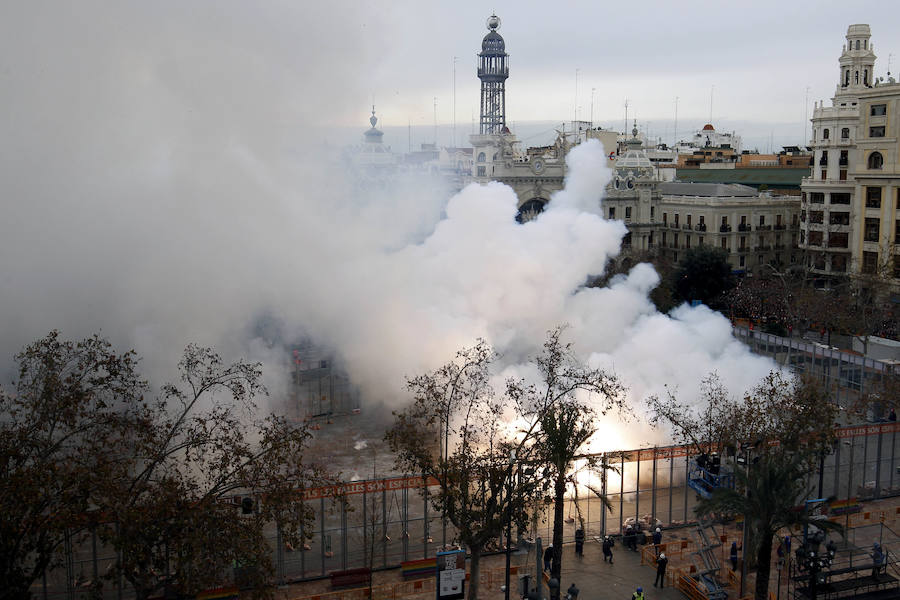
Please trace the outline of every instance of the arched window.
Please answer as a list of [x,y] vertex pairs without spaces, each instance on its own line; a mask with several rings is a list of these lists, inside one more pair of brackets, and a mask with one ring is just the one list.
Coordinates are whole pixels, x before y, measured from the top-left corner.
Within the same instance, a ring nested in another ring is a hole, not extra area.
[[856,50],[860,50],[860,40],[856,40]]
[[868,158],[868,169],[881,169],[883,166],[883,156],[878,152],[872,152]]
[[485,162],[486,158],[486,156],[484,152],[482,152],[478,154],[477,162]]
[[845,79],[844,86],[848,86],[849,85],[850,73],[849,69],[845,71]]
[[492,160],[496,161],[498,156],[498,155],[496,152],[493,156]]
[[850,132],[849,128],[842,128],[841,131],[841,139],[848,139],[850,134]]
[[823,130],[823,139],[829,139],[830,135],[830,131],[827,128]]
[[868,71],[866,68],[864,71],[864,76],[863,81],[864,85],[868,85]]
[[863,40],[863,48],[866,49],[867,49],[867,40]]
[[859,85],[859,72],[857,71],[855,71],[855,84]]

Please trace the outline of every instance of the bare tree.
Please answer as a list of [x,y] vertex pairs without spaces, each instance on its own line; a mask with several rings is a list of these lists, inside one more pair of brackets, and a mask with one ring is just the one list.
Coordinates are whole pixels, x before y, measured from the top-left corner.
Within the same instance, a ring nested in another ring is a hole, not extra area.
[[702,452],[721,452],[744,460],[744,466],[732,465],[738,484],[734,489],[724,486],[712,489],[712,498],[697,505],[698,515],[721,512],[743,515],[753,534],[744,544],[745,556],[755,556],[758,568],[756,594],[758,600],[766,599],[773,537],[780,528],[798,526],[810,516],[795,508],[809,493],[805,483],[809,472],[833,446],[835,439],[834,425],[838,408],[816,382],[806,378],[793,378],[774,370],[741,400],[733,399],[715,375],[706,378],[702,384],[704,403],[697,409],[682,403],[670,392],[667,399],[650,398],[651,423],[670,427],[676,439],[686,441]]
[[[157,400],[128,407],[130,449],[120,455],[121,472],[96,491],[97,504],[112,521],[101,534],[120,554],[115,570],[131,583],[139,599],[170,589],[189,594],[229,579],[233,567],[239,584],[262,593],[272,576],[271,551],[263,532],[265,524],[275,522],[287,542],[299,546],[302,531],[311,531],[312,510],[302,502],[302,488],[326,483],[323,469],[304,462],[304,452],[310,437],[308,430],[274,416],[260,417],[253,399],[266,392],[260,383],[261,365],[242,361],[226,365],[213,350],[189,345],[179,365],[180,383],[165,385]],[[239,507],[231,501],[236,496],[243,498]]]
[[[525,529],[532,501],[550,475],[565,488],[567,472],[578,450],[593,431],[589,418],[594,412],[576,398],[578,394],[597,395],[601,412],[624,406],[619,381],[604,371],[585,367],[576,360],[569,346],[560,341],[562,327],[551,332],[540,356],[534,360],[541,377],[540,383],[509,379],[503,397],[498,397],[490,384],[496,353],[483,341],[457,353],[457,359],[434,372],[411,379],[408,384],[414,398],[411,406],[396,414],[396,422],[386,436],[402,470],[434,477],[440,482],[439,491],[431,498],[436,509],[443,512],[458,531],[460,541],[468,547],[472,559],[469,598],[476,599],[480,556],[489,542],[500,537],[504,525],[511,522]],[[550,434],[561,445],[550,448],[542,426],[551,427]],[[562,502],[558,508],[561,535]],[[528,464],[532,468],[518,469],[520,464]],[[446,436],[442,450],[441,432]]]
[[[396,456],[396,464],[403,471],[436,478],[440,483],[438,491],[430,497],[434,507],[443,513],[456,529],[460,540],[468,549],[471,559],[471,574],[468,598],[477,599],[481,554],[491,541],[500,537],[505,524],[511,519],[523,526],[527,519],[527,504],[534,478],[513,477],[509,453],[519,450],[518,458],[527,460],[530,444],[523,438],[518,440],[504,419],[504,406],[490,385],[491,366],[496,357],[495,353],[482,339],[474,347],[459,351],[456,359],[433,372],[410,379],[407,386],[413,395],[413,405],[395,414],[396,421],[385,437]],[[446,451],[441,450],[441,433],[447,436]]]
[[115,474],[119,467],[112,458],[126,441],[120,433],[121,416],[117,409],[118,404],[139,402],[147,386],[136,372],[136,356],[132,353],[117,354],[107,341],[95,336],[76,343],[60,339],[59,333],[54,331],[31,344],[15,357],[18,365],[17,376],[11,390],[0,389],[0,598],[27,598],[32,584],[61,559],[58,552],[66,536],[90,525],[84,517],[92,510],[92,490]]

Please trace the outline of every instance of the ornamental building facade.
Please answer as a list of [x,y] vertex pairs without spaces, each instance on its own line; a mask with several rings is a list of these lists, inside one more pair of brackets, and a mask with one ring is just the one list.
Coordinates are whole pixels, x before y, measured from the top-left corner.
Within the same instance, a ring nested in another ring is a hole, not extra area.
[[839,76],[836,90],[830,106],[817,102],[812,117],[812,136],[810,146],[814,154],[811,175],[802,181],[800,246],[806,253],[807,266],[821,276],[878,275],[900,285],[900,261],[897,242],[900,237],[900,215],[898,211],[900,187],[900,128],[900,85],[888,74],[887,80],[875,77],[875,56],[869,25],[856,24],[849,27],[839,60]]

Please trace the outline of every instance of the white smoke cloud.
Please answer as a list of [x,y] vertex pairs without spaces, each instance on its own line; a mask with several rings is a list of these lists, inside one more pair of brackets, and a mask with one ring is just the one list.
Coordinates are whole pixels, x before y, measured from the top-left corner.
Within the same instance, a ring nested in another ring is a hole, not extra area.
[[273,324],[274,336],[287,344],[304,334],[335,350],[368,399],[396,405],[404,400],[404,377],[437,367],[480,336],[493,343],[513,366],[538,353],[548,330],[563,322],[584,358],[622,374],[636,400],[668,383],[692,394],[700,377],[715,369],[736,392],[745,389],[771,366],[732,340],[726,320],[705,308],[681,308],[670,316],[658,315],[646,295],[659,280],[650,266],[640,265],[605,289],[582,288],[587,276],[601,273],[608,257],[618,255],[625,225],[601,218],[600,197],[609,176],[602,147],[592,142],[571,152],[566,186],[534,222],[516,224],[516,196],[503,184],[471,185],[450,199],[441,183],[424,176],[399,179],[393,186],[361,193],[335,159],[323,115],[344,111],[367,95],[355,78],[378,57],[367,50],[387,40],[328,32],[315,23],[342,17],[340,7],[319,7],[329,15],[310,15],[307,8],[227,4],[228,13],[200,14],[183,5],[105,5],[93,9],[53,4],[54,19],[43,19],[36,3],[0,21],[0,88],[7,118],[0,121],[0,192],[4,209],[0,229],[0,361],[54,327],[72,339],[100,331],[121,348],[136,348],[155,383],[171,377],[182,348],[190,341],[215,346],[230,359],[243,355],[265,361],[276,404],[283,390],[288,353],[259,336],[260,319]]

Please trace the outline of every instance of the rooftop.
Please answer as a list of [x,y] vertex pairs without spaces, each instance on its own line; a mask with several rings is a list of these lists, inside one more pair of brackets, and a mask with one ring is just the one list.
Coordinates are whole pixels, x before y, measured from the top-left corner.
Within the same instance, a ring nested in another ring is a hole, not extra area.
[[672,196],[726,197],[757,197],[759,194],[757,190],[748,186],[736,184],[710,183],[672,182],[664,182],[659,184],[659,189],[662,194]]

